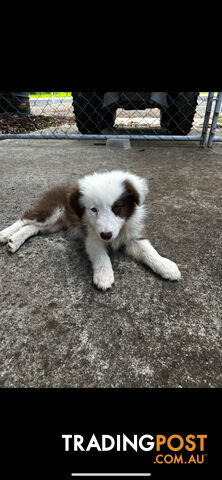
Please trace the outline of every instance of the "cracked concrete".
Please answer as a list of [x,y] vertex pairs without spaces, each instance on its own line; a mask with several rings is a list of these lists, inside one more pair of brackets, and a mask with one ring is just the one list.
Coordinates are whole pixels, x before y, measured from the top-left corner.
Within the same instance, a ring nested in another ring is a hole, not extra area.
[[81,242],[73,239],[65,232],[30,238],[14,256],[8,253],[5,246],[0,246],[0,313],[1,319],[0,386],[9,387],[222,387],[221,362],[221,212],[222,145],[216,143],[212,149],[201,149],[197,143],[143,142],[133,142],[130,150],[108,150],[105,145],[93,145],[99,141],[41,140],[6,140],[0,142],[0,229],[7,227],[50,185],[74,183],[78,177],[95,170],[128,169],[148,179],[150,191],[147,198],[149,209],[145,233],[159,253],[177,262],[183,277],[179,282],[165,281],[141,265],[126,257],[120,252],[111,255],[115,277],[114,287],[104,293],[93,287],[91,266]]

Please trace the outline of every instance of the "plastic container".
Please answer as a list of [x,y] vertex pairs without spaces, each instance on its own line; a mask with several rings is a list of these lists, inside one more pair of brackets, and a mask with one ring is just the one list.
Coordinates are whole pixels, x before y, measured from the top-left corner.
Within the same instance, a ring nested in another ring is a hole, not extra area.
[[106,141],[106,148],[113,149],[129,149],[131,148],[130,139],[112,138],[108,138]]

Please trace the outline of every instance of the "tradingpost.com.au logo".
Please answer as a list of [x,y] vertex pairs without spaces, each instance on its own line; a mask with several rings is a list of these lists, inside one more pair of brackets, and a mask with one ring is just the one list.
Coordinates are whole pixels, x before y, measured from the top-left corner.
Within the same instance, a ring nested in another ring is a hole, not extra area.
[[137,452],[141,451],[148,452],[154,451],[154,463],[159,464],[204,464],[207,460],[206,445],[207,434],[196,434],[190,433],[183,435],[175,433],[170,435],[158,434],[154,435],[146,434],[140,436],[136,434],[128,436],[124,434],[111,435],[107,434],[97,435],[93,434],[89,437],[85,438],[79,434],[61,434],[64,441],[64,448],[65,452],[87,452],[91,451],[106,452],[114,451],[119,452],[133,451]]

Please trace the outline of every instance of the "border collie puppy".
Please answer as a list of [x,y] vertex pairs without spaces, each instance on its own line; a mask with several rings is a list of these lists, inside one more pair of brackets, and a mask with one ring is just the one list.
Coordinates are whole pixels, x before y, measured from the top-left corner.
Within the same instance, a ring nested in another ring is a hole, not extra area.
[[7,243],[8,250],[14,254],[28,238],[41,232],[55,232],[63,228],[68,228],[72,229],[75,237],[80,237],[84,239],[87,253],[92,263],[93,271],[93,282],[100,289],[105,290],[111,287],[114,282],[114,275],[107,247],[110,246],[114,251],[121,247],[125,247],[125,252],[136,260],[145,264],[165,279],[178,280],[182,276],[176,264],[170,260],[159,255],[147,239],[142,238],[144,219],[146,212],[144,205],[145,197],[148,191],[146,180],[128,172],[115,170],[104,173],[93,173],[82,178],[73,186],[61,187],[55,187],[45,192],[31,209],[27,211],[13,224],[0,232],[0,242]]

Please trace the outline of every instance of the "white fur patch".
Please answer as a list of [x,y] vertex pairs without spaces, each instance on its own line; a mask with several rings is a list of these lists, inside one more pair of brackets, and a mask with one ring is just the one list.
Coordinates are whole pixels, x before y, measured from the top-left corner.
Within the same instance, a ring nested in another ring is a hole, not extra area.
[[26,240],[32,236],[37,234],[39,232],[39,228],[34,225],[28,225],[24,226],[18,231],[9,237],[8,242],[7,248],[11,253],[15,253]]
[[40,232],[49,232],[53,233],[61,229],[63,226],[62,220],[66,209],[58,207],[54,210],[53,214],[49,217],[43,222],[38,222],[35,220],[24,219],[20,219],[13,224],[9,227],[5,229],[0,232],[0,243],[8,243],[7,248],[11,253],[15,253],[26,240],[32,236],[37,234]]
[[7,243],[10,236],[17,232],[24,224],[23,220],[18,220],[9,227],[8,227],[0,232],[0,242],[3,243]]
[[110,205],[119,197],[120,197],[124,190],[123,182],[126,180],[129,180],[138,193],[139,197],[139,204],[142,205],[145,199],[145,197],[148,191],[148,188],[146,180],[135,175],[127,171],[114,170],[110,172],[100,173],[95,172],[94,174],[88,175],[78,181],[80,191],[83,196],[79,199],[82,205],[89,208],[92,202],[92,201],[96,202],[101,205],[105,204]]
[[97,288],[104,290],[111,288],[111,287],[114,282],[114,277],[113,270],[104,266],[96,270],[95,271],[93,277],[93,281]]
[[158,253],[147,239],[141,240],[135,240],[126,245],[126,252],[135,259],[149,266],[153,271],[157,273],[165,279],[173,280],[179,280],[181,276],[179,269],[176,264],[172,261],[166,258],[159,255]]

